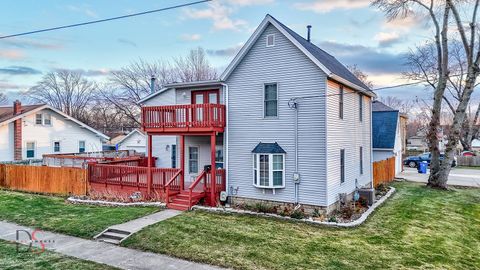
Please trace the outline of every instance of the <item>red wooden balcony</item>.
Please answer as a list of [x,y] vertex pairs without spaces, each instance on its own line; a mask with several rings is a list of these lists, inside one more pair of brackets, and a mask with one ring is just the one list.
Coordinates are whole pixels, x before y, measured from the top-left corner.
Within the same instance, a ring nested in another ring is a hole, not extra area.
[[184,105],[156,106],[150,106],[142,107],[142,126],[145,131],[151,133],[171,133],[194,132],[223,132],[226,121],[226,112],[225,105],[221,104],[188,104]]

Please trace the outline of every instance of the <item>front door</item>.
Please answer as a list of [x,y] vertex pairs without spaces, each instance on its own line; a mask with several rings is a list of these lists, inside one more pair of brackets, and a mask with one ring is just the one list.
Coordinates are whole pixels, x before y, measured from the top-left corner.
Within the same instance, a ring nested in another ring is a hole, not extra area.
[[[218,104],[219,102],[219,91],[217,90],[202,90],[200,91],[192,91],[192,104]],[[208,119],[208,114],[207,110],[204,109],[204,107],[199,106],[193,109],[193,117],[194,121],[202,122],[203,121]],[[211,116],[214,117],[216,116]]]

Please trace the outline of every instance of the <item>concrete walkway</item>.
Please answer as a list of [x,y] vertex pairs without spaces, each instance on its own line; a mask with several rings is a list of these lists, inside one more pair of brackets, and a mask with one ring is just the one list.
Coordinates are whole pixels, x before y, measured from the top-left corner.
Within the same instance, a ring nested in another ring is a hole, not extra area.
[[156,223],[176,216],[183,212],[175,210],[170,209],[166,209],[159,212],[120,224],[111,226],[95,237],[95,239],[103,241],[114,244],[118,244],[120,243],[133,234],[148,226],[152,225]]
[[[187,261],[163,255],[139,251],[92,240],[88,240],[56,233],[42,231],[35,234],[36,238],[45,242],[45,249],[69,256],[99,263],[105,264],[122,269],[133,269],[137,270],[154,269],[168,269],[177,270],[198,269],[202,270],[213,269],[221,269],[216,267]],[[11,241],[16,241],[16,234],[17,230],[25,230],[30,232],[34,229],[7,222],[0,221],[0,239]],[[26,233],[20,232],[20,240],[29,240]],[[38,243],[33,246],[39,246]]]

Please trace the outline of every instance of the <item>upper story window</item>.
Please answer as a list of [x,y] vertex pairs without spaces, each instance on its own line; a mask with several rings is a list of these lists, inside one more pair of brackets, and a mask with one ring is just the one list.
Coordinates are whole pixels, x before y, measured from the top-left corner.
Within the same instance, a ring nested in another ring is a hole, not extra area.
[[44,114],[43,117],[44,118],[43,121],[44,125],[51,125],[51,114]]
[[35,114],[35,124],[38,125],[46,125],[48,126],[52,124],[51,115],[52,114],[46,113],[39,113]]
[[270,34],[266,36],[266,47],[270,47],[275,46],[275,36],[274,34]]
[[79,141],[79,153],[84,153],[86,150],[86,145],[85,141]]
[[340,86],[339,97],[339,118],[342,119],[344,118],[344,90],[343,86]]
[[40,125],[44,124],[43,123],[43,114],[39,113],[38,112],[35,116],[35,124]]
[[362,121],[363,121],[363,106],[364,108],[363,102],[364,104],[363,99],[363,95],[361,94],[359,94],[359,120]]
[[278,115],[278,97],[277,86],[276,82],[271,84],[265,84],[264,87],[264,117],[277,117]]

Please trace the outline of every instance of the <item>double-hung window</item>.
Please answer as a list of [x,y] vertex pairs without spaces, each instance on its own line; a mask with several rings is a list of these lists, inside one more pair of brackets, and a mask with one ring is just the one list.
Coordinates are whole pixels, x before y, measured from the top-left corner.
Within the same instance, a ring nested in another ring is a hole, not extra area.
[[35,158],[35,142],[27,142],[26,145],[26,158]]
[[341,149],[340,152],[340,182],[343,183],[345,182],[345,149]]
[[254,153],[253,158],[253,164],[254,182],[254,186],[261,188],[281,188],[285,187],[285,169],[284,171],[285,154]]
[[51,114],[45,113],[47,114],[43,114],[43,124],[49,126],[51,125]]
[[278,98],[277,85],[276,83],[272,83],[270,84],[265,84],[264,87],[264,117],[277,117],[278,115]]
[[359,119],[361,123],[363,120],[363,95],[361,94],[359,94]]
[[363,174],[363,147],[360,147],[359,153],[360,155],[360,174]]
[[79,141],[79,153],[84,153],[86,150],[86,145],[85,141]]
[[189,173],[198,173],[198,163],[199,155],[198,151],[199,151],[198,147],[189,147]]
[[35,124],[38,125],[42,125],[43,123],[43,114],[39,113],[38,112],[35,116]]
[[340,86],[339,99],[339,118],[342,119],[344,118],[344,90],[343,86]]
[[55,153],[57,153],[61,151],[60,141],[54,141],[54,146],[53,148],[55,149],[53,149]]

